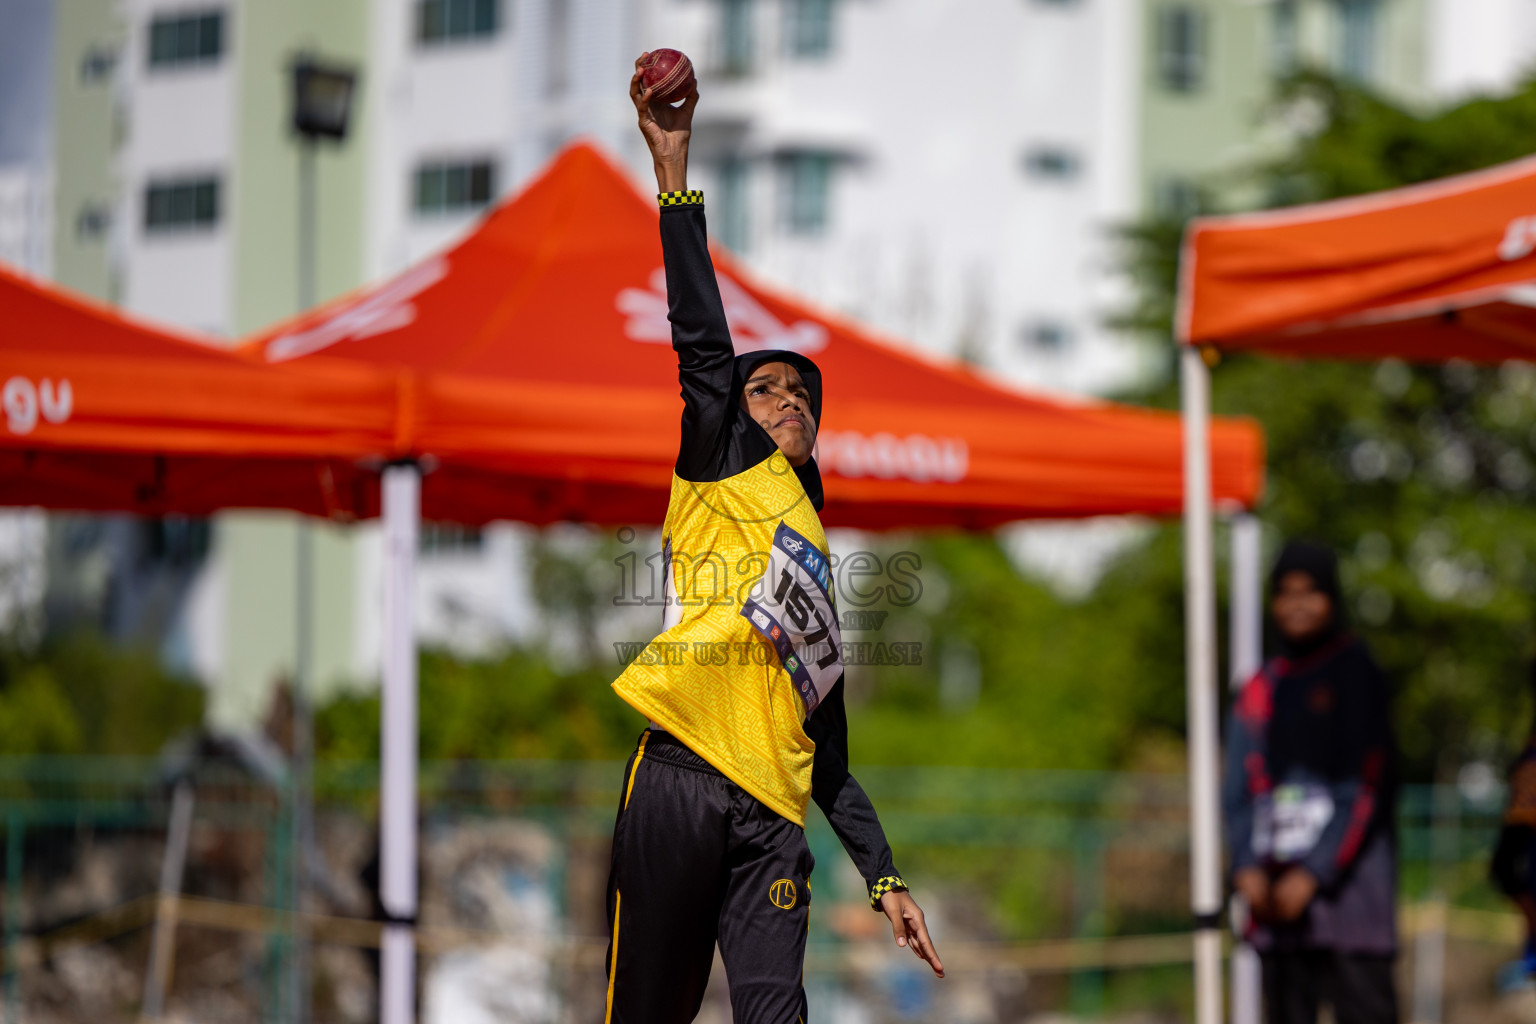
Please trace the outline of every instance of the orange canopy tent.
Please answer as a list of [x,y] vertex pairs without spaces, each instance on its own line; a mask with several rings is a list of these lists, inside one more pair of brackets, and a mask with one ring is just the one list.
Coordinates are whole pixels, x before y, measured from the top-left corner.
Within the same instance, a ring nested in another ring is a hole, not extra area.
[[[1258,351],[1309,358],[1401,358],[1414,361],[1466,360],[1485,363],[1536,357],[1536,157],[1482,171],[1361,197],[1259,213],[1195,219],[1186,232],[1181,268],[1178,334],[1183,346],[1183,411],[1186,422],[1186,616],[1192,809],[1194,910],[1205,923],[1220,906],[1220,860],[1216,795],[1215,600],[1210,551],[1209,451],[1203,440],[1209,416],[1208,369],[1197,349]],[[1197,949],[1197,1007],[1200,1024],[1220,1019],[1219,933],[1206,928]]]
[[1536,157],[1487,170],[1366,196],[1259,213],[1196,219],[1186,233],[1180,293],[1180,337],[1186,343],[1232,350],[1260,350],[1296,356],[1371,358],[1393,356],[1411,360],[1493,362],[1536,355]]
[[[524,193],[494,211],[462,243],[381,285],[346,297],[249,340],[248,349],[269,363],[317,368],[357,364],[385,370],[397,380],[401,399],[394,457],[427,457],[423,516],[473,522],[494,519],[659,522],[665,510],[680,410],[653,198],[639,194],[620,169],[589,144],[569,147]],[[1017,519],[1128,513],[1171,514],[1180,507],[1181,477],[1176,416],[1094,402],[1050,401],[998,384],[951,362],[933,360],[881,340],[868,329],[762,285],[725,251],[715,250],[719,279],[737,349],[792,348],[813,357],[826,374],[826,409],[817,455],[827,489],[826,523],[870,527],[945,525],[982,528]],[[1262,486],[1262,439],[1253,423],[1229,421],[1214,429],[1216,493],[1220,499],[1251,506]]]
[[376,474],[359,468],[358,460],[387,449],[392,439],[393,382],[367,368],[334,366],[303,374],[292,368],[257,365],[208,341],[153,328],[0,267],[0,313],[6,326],[0,340],[0,504],[137,512],[206,514],[230,506],[287,508],[318,515],[348,516],[377,509],[376,488],[366,484]]

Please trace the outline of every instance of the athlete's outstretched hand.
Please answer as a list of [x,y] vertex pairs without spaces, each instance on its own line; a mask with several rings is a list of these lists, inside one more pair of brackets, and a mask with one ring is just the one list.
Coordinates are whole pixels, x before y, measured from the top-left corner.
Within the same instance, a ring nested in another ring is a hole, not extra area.
[[923,912],[907,891],[892,891],[883,895],[880,902],[881,909],[890,920],[896,944],[911,949],[914,954],[927,962],[938,978],[944,977],[944,969],[927,931]]
[[686,190],[686,169],[692,117],[699,98],[696,84],[679,107],[653,100],[653,90],[642,83],[642,64],[649,52],[636,59],[636,68],[630,83],[630,95],[637,112],[639,126],[653,157],[659,190],[665,192]]

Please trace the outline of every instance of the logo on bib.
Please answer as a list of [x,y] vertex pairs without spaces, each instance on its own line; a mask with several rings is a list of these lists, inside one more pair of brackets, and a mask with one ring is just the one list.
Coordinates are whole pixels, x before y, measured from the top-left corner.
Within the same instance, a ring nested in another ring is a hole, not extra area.
[[797,903],[797,892],[794,882],[787,878],[782,878],[772,883],[769,890],[769,900],[776,907],[783,910],[791,910]]

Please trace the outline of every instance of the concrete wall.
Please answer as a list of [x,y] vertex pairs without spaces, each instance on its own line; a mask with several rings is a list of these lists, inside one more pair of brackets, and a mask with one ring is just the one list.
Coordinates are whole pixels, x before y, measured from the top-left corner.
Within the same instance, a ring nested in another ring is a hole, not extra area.
[[120,128],[117,76],[123,30],[116,0],[75,0],[55,5],[56,29],[52,48],[55,170],[53,278],[73,289],[106,301],[116,301],[119,295],[117,271],[121,263],[119,188],[114,157]]

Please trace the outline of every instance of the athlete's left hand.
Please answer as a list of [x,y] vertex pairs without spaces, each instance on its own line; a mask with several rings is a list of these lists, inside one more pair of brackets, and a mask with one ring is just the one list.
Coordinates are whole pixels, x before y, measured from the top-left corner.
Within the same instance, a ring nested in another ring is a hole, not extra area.
[[927,931],[923,912],[907,891],[892,891],[882,895],[880,903],[881,909],[890,920],[896,944],[911,949],[914,954],[927,962],[938,978],[944,977],[944,969]]

